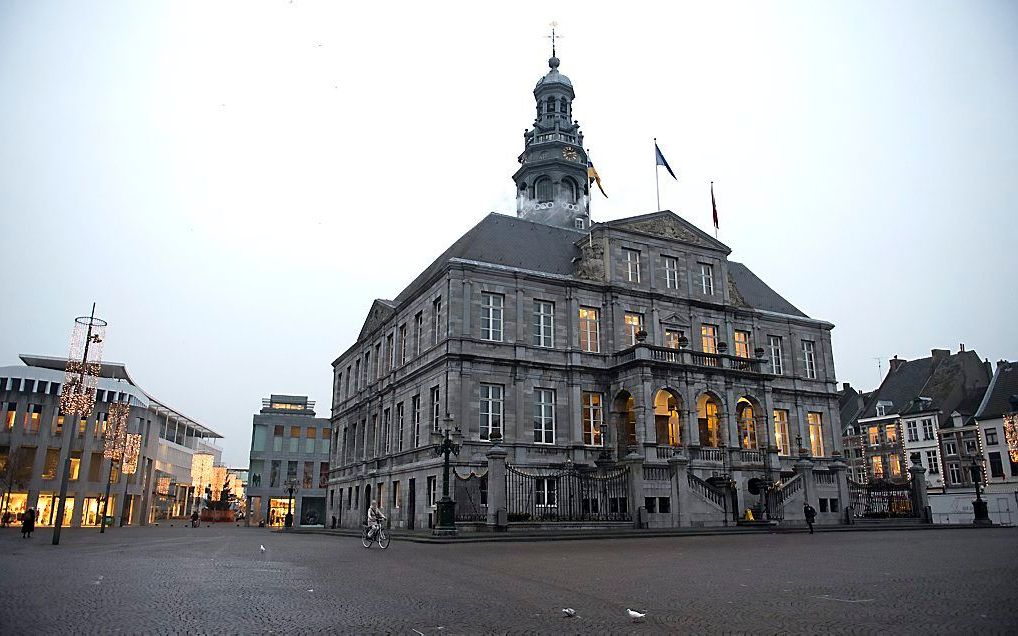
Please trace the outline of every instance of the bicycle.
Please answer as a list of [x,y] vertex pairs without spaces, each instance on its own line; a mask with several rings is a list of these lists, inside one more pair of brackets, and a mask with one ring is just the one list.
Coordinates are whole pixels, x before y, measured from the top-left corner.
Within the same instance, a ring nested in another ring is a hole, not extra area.
[[384,528],[379,526],[376,532],[373,535],[369,526],[364,526],[362,537],[362,544],[364,548],[370,548],[373,542],[377,542],[380,548],[384,550],[390,545],[390,537]]

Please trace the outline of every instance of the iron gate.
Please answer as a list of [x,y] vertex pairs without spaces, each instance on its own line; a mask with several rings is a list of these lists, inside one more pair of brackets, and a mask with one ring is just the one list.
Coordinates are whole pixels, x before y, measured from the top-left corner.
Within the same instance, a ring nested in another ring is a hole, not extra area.
[[454,486],[454,499],[456,503],[456,511],[455,520],[467,522],[484,522],[487,517],[487,475],[481,476],[471,473],[466,479],[455,473]]
[[910,483],[896,483],[880,480],[869,484],[850,484],[850,493],[851,503],[856,515],[873,518],[891,518],[918,517],[918,511],[915,504],[913,490]]
[[508,521],[513,522],[538,521],[548,522],[571,521],[632,521],[629,506],[629,470],[627,466],[608,469],[568,467],[558,470],[549,470],[543,473],[527,473],[511,465],[506,465],[506,497]]

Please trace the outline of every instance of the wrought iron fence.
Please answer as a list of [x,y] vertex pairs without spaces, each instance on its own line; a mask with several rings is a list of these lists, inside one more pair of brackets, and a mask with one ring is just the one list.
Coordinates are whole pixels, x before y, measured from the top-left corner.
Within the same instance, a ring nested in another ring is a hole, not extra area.
[[618,467],[609,469],[568,467],[539,473],[526,472],[511,465],[506,466],[506,499],[509,522],[541,521],[546,522],[579,521],[628,521],[632,519],[629,502],[629,467]]
[[856,515],[865,517],[878,518],[900,518],[915,517],[919,515],[914,499],[913,487],[908,483],[896,483],[880,480],[869,484],[862,484],[850,483],[850,500]]

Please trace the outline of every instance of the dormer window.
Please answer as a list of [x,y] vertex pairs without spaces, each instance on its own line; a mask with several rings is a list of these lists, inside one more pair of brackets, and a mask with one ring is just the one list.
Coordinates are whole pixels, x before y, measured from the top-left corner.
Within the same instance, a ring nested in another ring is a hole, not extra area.
[[574,226],[578,229],[585,229],[585,223],[583,218],[577,217],[574,221]]
[[876,414],[878,417],[882,417],[886,415],[886,408],[884,404],[878,404],[876,407]]

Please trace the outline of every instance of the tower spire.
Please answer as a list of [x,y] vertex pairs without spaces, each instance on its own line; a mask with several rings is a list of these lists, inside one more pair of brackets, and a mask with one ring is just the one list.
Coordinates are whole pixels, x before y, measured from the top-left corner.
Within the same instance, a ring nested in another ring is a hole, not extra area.
[[558,25],[557,21],[552,21],[550,24],[552,30],[551,35],[546,37],[550,38],[552,45],[552,58],[556,58],[556,41],[557,37],[562,37],[556,35],[556,29]]

